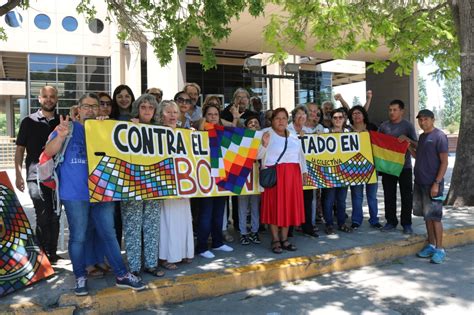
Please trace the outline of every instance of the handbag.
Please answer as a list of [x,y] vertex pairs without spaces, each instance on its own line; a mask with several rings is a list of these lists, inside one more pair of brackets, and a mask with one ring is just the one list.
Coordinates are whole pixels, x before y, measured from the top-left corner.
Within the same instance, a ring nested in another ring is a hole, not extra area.
[[262,187],[266,188],[270,188],[275,186],[277,181],[276,167],[286,150],[287,147],[288,137],[285,130],[285,144],[284,148],[282,152],[278,158],[275,164],[269,167],[260,170],[259,175],[259,182]]

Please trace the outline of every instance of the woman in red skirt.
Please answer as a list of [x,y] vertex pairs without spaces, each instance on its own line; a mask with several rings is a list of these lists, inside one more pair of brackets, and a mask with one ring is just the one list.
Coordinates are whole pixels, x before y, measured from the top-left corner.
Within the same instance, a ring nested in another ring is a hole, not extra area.
[[262,195],[261,210],[261,222],[265,224],[269,224],[272,237],[271,247],[273,252],[279,254],[284,250],[295,251],[297,247],[288,241],[288,232],[289,226],[298,226],[305,222],[303,191],[303,177],[307,172],[306,163],[300,141],[296,135],[292,135],[287,131],[289,115],[285,108],[279,108],[274,110],[271,119],[272,125],[263,136],[262,141],[262,145],[259,151],[259,158],[263,159],[262,165],[265,167],[273,166],[278,162],[276,167],[277,177],[277,182],[275,186],[270,188],[265,188]]

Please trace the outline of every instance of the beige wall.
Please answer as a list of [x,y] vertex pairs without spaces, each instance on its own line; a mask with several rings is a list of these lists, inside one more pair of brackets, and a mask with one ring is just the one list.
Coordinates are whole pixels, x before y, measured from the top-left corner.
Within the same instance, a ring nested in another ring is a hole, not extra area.
[[415,69],[410,76],[399,76],[395,74],[396,65],[392,64],[383,73],[377,74],[370,70],[367,70],[366,77],[366,90],[373,90],[373,97],[369,113],[370,120],[375,123],[378,124],[388,119],[388,105],[391,100],[398,99],[402,100],[405,104],[405,116],[404,118],[414,123],[417,100],[418,96],[416,84],[417,80],[417,72]]

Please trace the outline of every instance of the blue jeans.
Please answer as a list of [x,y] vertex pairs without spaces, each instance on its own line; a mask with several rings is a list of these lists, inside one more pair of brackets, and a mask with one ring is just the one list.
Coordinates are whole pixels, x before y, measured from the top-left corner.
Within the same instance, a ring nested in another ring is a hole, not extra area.
[[105,264],[104,253],[105,251],[103,242],[99,237],[97,231],[93,225],[89,225],[90,231],[87,232],[88,234],[86,241],[85,248],[85,259],[86,267],[91,266],[98,264]]
[[[362,207],[363,201],[363,191],[364,185],[357,185],[355,186],[351,186],[352,214],[352,223],[357,223],[355,224],[361,225],[363,221],[363,211]],[[369,209],[369,223],[372,225],[379,223],[378,214],[378,208],[377,195],[378,183],[371,184],[365,184],[366,192],[366,196]]]
[[323,204],[324,219],[326,223],[326,226],[331,226],[334,224],[333,219],[333,211],[334,203],[336,203],[337,222],[338,226],[342,226],[345,222],[345,217],[346,199],[348,187],[339,187],[335,188],[328,188],[324,189],[325,191],[324,206]]
[[212,238],[212,248],[216,248],[223,245],[222,226],[223,228],[223,219],[226,197],[205,197],[200,200],[199,218],[197,234],[197,244],[196,253],[199,254],[208,250],[208,240],[210,234]]
[[120,249],[117,240],[114,225],[114,202],[90,203],[89,201],[77,200],[63,200],[68,221],[70,234],[69,241],[69,251],[74,273],[77,278],[87,276],[86,267],[86,247],[92,235],[92,227],[94,227],[98,237],[102,241],[103,247],[103,252],[117,277],[123,277],[127,272],[127,270],[121,256]]

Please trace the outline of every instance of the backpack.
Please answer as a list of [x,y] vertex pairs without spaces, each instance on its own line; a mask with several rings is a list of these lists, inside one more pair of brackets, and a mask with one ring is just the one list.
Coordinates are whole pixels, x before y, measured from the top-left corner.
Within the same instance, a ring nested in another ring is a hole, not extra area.
[[[59,212],[60,207],[59,192],[58,188],[59,184],[59,179],[56,170],[59,166],[64,160],[64,156],[65,152],[73,133],[74,125],[72,121],[69,124],[69,131],[67,136],[61,147],[60,151],[53,157],[47,156],[43,150],[39,158],[39,162],[37,165],[37,180],[38,186],[41,184],[54,190],[55,190],[56,212]],[[40,193],[41,195],[41,188]]]

